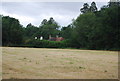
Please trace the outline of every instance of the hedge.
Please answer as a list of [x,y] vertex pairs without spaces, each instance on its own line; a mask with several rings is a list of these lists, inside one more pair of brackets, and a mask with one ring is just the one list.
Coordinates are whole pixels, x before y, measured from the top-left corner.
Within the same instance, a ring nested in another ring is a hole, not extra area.
[[69,40],[60,41],[56,41],[42,40],[38,40],[32,39],[34,40],[30,40],[25,43],[25,46],[30,47],[37,47],[40,48],[38,47],[43,48],[66,48],[71,47]]

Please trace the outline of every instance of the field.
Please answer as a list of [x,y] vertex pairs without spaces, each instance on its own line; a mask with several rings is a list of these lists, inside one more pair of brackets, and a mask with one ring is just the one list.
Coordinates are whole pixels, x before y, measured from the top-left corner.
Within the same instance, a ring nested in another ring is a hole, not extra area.
[[87,50],[68,49],[56,49],[38,48],[26,48],[8,47],[2,47],[2,53],[3,62],[2,69],[3,73],[2,75],[3,79],[117,79],[118,77],[118,52],[116,51],[105,51]]
[[2,80],[2,48],[0,46],[0,81]]

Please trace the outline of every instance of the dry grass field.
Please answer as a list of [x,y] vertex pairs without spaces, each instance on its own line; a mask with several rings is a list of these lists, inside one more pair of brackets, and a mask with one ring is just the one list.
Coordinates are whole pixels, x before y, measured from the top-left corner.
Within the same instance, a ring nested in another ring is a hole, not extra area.
[[37,48],[26,48],[8,47],[2,47],[2,51],[3,63],[2,67],[3,73],[2,75],[3,79],[13,79],[11,78],[18,79],[117,79],[118,77],[118,52],[116,51],[104,51],[86,50],[68,49],[55,49]]
[[0,81],[2,80],[2,48],[0,46]]

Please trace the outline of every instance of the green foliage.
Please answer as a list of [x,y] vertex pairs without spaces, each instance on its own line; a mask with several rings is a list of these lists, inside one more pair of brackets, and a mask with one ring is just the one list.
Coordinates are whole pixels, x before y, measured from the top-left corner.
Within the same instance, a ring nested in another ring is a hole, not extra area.
[[96,12],[97,10],[96,3],[94,2],[92,2],[90,8],[89,7],[90,12]]
[[116,6],[120,6],[120,1],[118,0],[116,1],[110,0],[108,6],[111,7]]
[[74,33],[75,32],[72,39],[76,39],[75,42],[76,42],[78,46],[77,45],[78,48],[83,47],[84,48],[85,47],[89,47],[90,41],[91,43],[91,38],[94,34],[93,35],[94,31],[96,22],[96,18],[94,13],[85,13],[87,14],[83,14],[79,16],[76,20],[75,26],[77,27],[74,29]]
[[60,34],[63,38],[67,39],[71,39],[72,31],[73,29],[71,25],[66,26],[68,27],[62,27]]
[[35,35],[35,36],[40,37],[38,36],[43,36],[44,39],[48,40],[49,39],[49,35],[53,36],[53,37],[59,34],[60,31],[58,30],[60,26],[59,26],[55,20],[51,17],[48,21],[46,19],[42,19],[44,20],[42,21],[40,27],[39,25],[39,29]]
[[8,45],[6,46],[14,45],[18,44],[18,45],[22,43],[23,39],[23,35],[22,34],[23,32],[22,27],[17,19],[9,17],[10,16],[6,16],[2,17],[2,41],[3,45]]
[[84,14],[85,13],[92,12],[96,12],[97,10],[96,3],[94,2],[92,2],[90,7],[88,3],[84,3],[83,8],[80,9],[80,11]]
[[118,6],[111,6],[113,7],[104,8],[103,10],[103,8],[99,11],[95,13],[89,12],[81,15],[76,19],[74,24],[75,26],[75,28],[73,34],[74,34],[72,38],[72,42],[75,44],[73,45],[79,48],[83,48],[94,49],[111,50],[115,49],[120,50],[119,43],[120,45],[120,42],[118,38],[120,37],[120,34],[119,31],[120,33],[119,26],[120,28],[119,24],[120,20],[118,18],[120,17],[118,17],[120,13],[116,11],[120,11],[120,7]]
[[30,40],[26,42],[26,46],[35,47],[48,48],[66,48],[70,46],[69,41],[68,40],[60,41],[54,41],[42,40],[38,40],[32,39],[34,40]]
[[25,27],[27,28],[24,28],[24,38],[26,39],[30,39],[35,37],[35,33],[38,32],[39,28],[37,27],[36,27],[30,23]]
[[83,13],[85,13],[89,12],[89,4],[88,3],[84,3],[83,8],[82,8],[79,10]]

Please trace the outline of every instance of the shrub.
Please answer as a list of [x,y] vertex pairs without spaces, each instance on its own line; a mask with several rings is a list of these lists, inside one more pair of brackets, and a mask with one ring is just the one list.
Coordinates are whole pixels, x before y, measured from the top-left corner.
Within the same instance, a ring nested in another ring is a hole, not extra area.
[[70,45],[69,40],[60,41],[56,41],[42,40],[37,40],[33,39],[28,41],[24,44],[28,47],[34,47],[47,48],[66,48],[70,47]]

